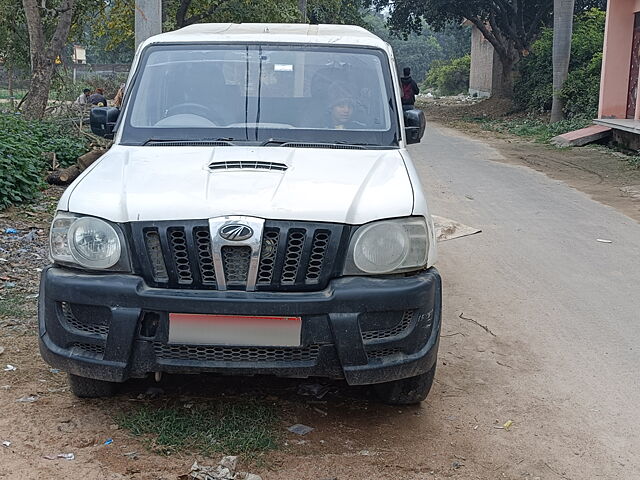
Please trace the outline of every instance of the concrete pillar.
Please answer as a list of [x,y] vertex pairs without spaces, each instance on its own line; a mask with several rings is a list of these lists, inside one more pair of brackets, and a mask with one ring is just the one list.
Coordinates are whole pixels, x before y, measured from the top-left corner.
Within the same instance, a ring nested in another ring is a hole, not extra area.
[[136,47],[146,39],[154,35],[162,33],[162,0],[135,0],[135,43]]

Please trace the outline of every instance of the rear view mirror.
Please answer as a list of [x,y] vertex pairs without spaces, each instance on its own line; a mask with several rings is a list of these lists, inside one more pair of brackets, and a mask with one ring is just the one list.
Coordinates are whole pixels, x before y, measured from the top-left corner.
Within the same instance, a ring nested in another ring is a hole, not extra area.
[[96,135],[109,139],[113,139],[113,130],[117,121],[120,111],[118,108],[112,107],[96,107],[90,110],[90,121],[91,131]]
[[405,135],[406,137],[406,143],[409,144],[419,143],[424,134],[426,126],[426,119],[422,110],[416,109],[404,110]]

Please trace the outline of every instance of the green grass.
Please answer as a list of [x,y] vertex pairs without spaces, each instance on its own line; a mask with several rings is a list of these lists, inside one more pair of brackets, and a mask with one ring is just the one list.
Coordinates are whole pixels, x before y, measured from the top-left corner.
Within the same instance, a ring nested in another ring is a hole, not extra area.
[[145,406],[122,414],[117,417],[118,424],[136,436],[148,435],[151,444],[158,453],[168,454],[185,450],[196,450],[205,456],[213,453],[236,454],[243,454],[250,457],[261,452],[276,449],[278,445],[278,417],[273,407],[255,402],[221,400],[213,404],[195,405],[191,408],[177,407],[155,408],[151,406]]
[[[19,100],[26,94],[27,90],[18,89],[14,89],[13,91],[13,95],[16,100]],[[10,98],[9,91],[10,90],[6,89],[0,88],[0,99],[8,99]]]
[[592,125],[592,120],[584,118],[576,118],[562,121],[551,124],[547,121],[543,119],[534,117],[526,117],[509,120],[494,120],[472,119],[470,120],[481,123],[483,129],[502,133],[506,133],[530,139],[540,143],[548,143],[553,137]]
[[24,298],[24,296],[16,294],[11,294],[11,290],[5,290],[4,296],[0,297],[0,318],[8,318],[24,320],[32,317],[34,308],[33,308],[32,304],[35,300],[28,300]]
[[633,156],[629,156],[629,157],[627,161],[633,168],[640,169],[640,155],[635,155]]

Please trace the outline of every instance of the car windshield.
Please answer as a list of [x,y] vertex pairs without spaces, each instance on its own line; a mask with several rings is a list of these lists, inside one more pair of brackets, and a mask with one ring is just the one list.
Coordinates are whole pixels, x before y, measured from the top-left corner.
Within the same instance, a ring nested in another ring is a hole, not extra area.
[[368,48],[297,45],[157,45],[146,48],[128,102],[121,140],[123,144],[140,145],[153,141],[189,141],[224,140],[232,143],[254,142],[273,145],[289,142],[354,144],[390,147],[397,146],[399,137],[397,112],[388,60],[384,51]]

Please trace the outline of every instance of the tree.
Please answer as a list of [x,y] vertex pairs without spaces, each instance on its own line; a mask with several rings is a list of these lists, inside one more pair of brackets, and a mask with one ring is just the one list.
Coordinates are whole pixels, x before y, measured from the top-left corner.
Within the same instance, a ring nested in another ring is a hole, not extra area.
[[[552,17],[553,0],[377,0],[372,0],[373,5],[380,9],[390,7],[389,25],[396,31],[406,36],[409,32],[420,32],[423,20],[436,29],[441,29],[450,23],[461,23],[466,19],[477,27],[486,39],[492,44],[502,63],[501,84],[497,86],[496,95],[511,97],[513,92],[513,70],[518,61],[529,52],[530,46],[537,36],[542,26],[549,24]],[[603,5],[603,0],[578,0],[576,7],[583,10]]]
[[[528,53],[529,47],[542,25],[550,19],[552,0],[533,0],[525,2],[520,0],[392,0],[390,22],[392,28],[406,35],[412,31],[420,31],[423,20],[436,29],[441,29],[449,23],[462,23],[465,19],[472,23],[493,46],[502,64],[501,81],[493,94],[511,97],[513,90],[513,68],[520,58]],[[374,0],[379,8],[387,4],[387,0]]]
[[28,34],[26,30],[23,12],[21,7],[20,0],[0,0],[0,65],[4,67],[7,76],[11,107],[14,108],[13,97],[13,89],[15,77],[17,72],[27,72],[29,65]]
[[[569,68],[569,74],[562,90],[565,116],[571,118],[577,116],[594,117],[597,112],[606,13],[597,9],[592,9],[580,13],[574,17]],[[544,27],[536,41],[532,44],[530,54],[521,61],[518,68],[519,74],[514,86],[514,99],[517,108],[538,112],[551,111],[553,96],[553,50],[554,30],[549,27]]]
[[[37,0],[23,0],[23,4],[29,37],[31,68],[31,76],[29,92],[23,108],[23,112],[27,118],[42,118],[45,112],[56,59],[60,54],[67,40],[73,17],[75,0],[63,0],[57,8],[44,8],[38,5]],[[47,35],[45,31],[46,20],[41,14],[41,8],[45,16],[49,17],[55,26],[51,35]]]
[[568,75],[571,50],[571,44],[573,25],[574,0],[554,0],[554,23],[553,46],[553,100],[551,114],[551,123],[558,122],[564,118],[564,102],[562,94],[562,90]]
[[[359,10],[362,0],[306,0],[304,7],[299,0],[163,0],[163,31],[169,31],[196,23],[217,22],[276,22],[288,23],[301,21],[301,7],[306,8],[306,20],[312,23],[348,23],[363,24],[362,17]],[[133,49],[134,27],[134,0],[106,0],[103,7],[92,23],[92,28],[96,35],[109,38],[106,47],[109,51],[126,44],[128,49]]]
[[423,81],[434,61],[447,60],[463,57],[469,54],[471,45],[469,28],[456,25],[449,25],[439,32],[435,32],[425,24],[419,34],[411,33],[404,39],[392,34],[387,27],[384,16],[375,12],[370,12],[363,18],[367,25],[366,28],[387,42],[392,46],[398,68],[401,69],[407,66],[411,68],[412,77],[419,83]]

